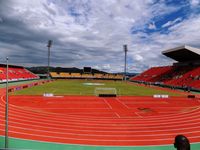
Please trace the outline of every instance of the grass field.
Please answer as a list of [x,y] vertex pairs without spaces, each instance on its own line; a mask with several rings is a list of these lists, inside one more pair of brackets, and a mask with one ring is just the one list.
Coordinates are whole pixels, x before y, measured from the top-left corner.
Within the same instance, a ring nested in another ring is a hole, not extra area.
[[[92,80],[57,80],[50,83],[25,89],[12,93],[15,95],[41,95],[45,93],[52,93],[55,95],[92,95],[96,94],[94,92],[96,87],[105,88],[116,88],[117,92],[118,95],[143,96],[150,96],[154,94],[167,94],[171,96],[179,96],[178,94],[171,92],[160,90],[155,89],[150,87],[139,86],[133,83],[120,81],[110,81]],[[85,83],[100,83],[104,85],[85,85]]]

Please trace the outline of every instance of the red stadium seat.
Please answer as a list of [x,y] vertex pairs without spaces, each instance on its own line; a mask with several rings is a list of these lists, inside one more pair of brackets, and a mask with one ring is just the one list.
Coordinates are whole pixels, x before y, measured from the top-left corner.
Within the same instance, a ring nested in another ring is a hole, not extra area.
[[130,80],[133,81],[145,82],[149,82],[153,83],[158,82],[162,83],[166,85],[178,87],[182,87],[184,86],[196,88],[200,88],[200,66],[190,67],[192,66],[166,66],[162,67],[153,67],[136,76],[131,78]]
[[[22,67],[19,67],[9,66],[8,77],[9,75],[9,80],[12,81],[27,80],[31,79],[35,79],[39,78],[38,76],[34,74]],[[1,68],[0,66],[0,82],[2,82],[3,80],[3,83],[6,79],[6,66],[2,66]]]

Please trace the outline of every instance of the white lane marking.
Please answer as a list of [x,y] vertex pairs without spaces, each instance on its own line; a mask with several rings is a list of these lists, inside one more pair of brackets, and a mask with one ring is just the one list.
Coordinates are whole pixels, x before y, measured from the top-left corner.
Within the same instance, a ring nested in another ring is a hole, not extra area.
[[[166,116],[166,117],[170,115],[161,116],[161,117],[152,117],[151,115],[150,117],[147,117],[151,119],[154,119],[155,120],[155,118],[160,120],[163,119]],[[177,113],[176,115],[173,115],[173,117],[178,117],[178,116],[176,116],[177,114],[181,114],[182,115],[182,114],[186,114],[184,112],[181,112],[181,113]],[[14,107],[20,108],[24,110],[27,110],[27,109],[23,109],[24,108],[18,107],[18,106],[12,105]],[[55,114],[55,113],[45,113],[45,114]],[[195,111],[195,110],[192,110],[190,111],[190,114],[191,112]],[[3,101],[3,97],[4,95],[1,98],[2,101],[5,102]],[[198,108],[196,108],[196,110],[199,110],[199,107]],[[149,120],[146,117],[145,120]],[[170,116],[172,116],[171,114]],[[128,118],[128,117],[125,117]],[[74,116],[74,117],[76,117]],[[177,119],[175,118],[175,119]],[[19,110],[18,110],[19,111]],[[44,112],[43,112],[44,113]],[[131,117],[132,118],[132,117]],[[165,120],[166,120],[166,119]]]
[[135,112],[135,113],[138,117],[143,118],[138,112]]
[[103,97],[103,101],[108,105],[110,109],[113,109],[109,102],[106,102],[108,101],[104,98]]
[[116,100],[128,109],[130,109],[127,105],[122,102],[117,98],[116,99]]

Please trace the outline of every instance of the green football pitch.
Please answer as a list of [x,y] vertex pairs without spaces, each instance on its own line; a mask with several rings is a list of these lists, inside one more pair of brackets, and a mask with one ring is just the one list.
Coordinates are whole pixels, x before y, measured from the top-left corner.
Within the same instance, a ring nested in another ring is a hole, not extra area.
[[18,91],[15,92],[14,95],[41,95],[45,93],[52,93],[55,95],[95,95],[95,89],[98,88],[115,88],[117,92],[117,95],[120,95],[125,96],[123,95],[132,96],[151,96],[155,94],[166,94],[172,96],[180,96],[179,94],[172,92],[163,90],[159,90],[148,86],[141,86],[134,83],[129,82],[117,81],[94,80],[57,80],[52,82],[37,86],[25,89]]

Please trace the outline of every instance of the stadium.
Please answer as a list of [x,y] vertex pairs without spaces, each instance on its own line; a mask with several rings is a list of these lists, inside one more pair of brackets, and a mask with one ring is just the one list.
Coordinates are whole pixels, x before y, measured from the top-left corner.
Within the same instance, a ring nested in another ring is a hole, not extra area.
[[79,0],[0,0],[0,115],[0,150],[114,150],[200,150],[200,34],[200,0]]
[[[161,52],[166,56],[178,61],[171,66],[152,67],[138,75],[133,77],[125,81],[123,75],[117,74],[94,74],[91,67],[85,67],[82,73],[49,72],[51,78],[45,79],[39,79],[38,75],[34,74],[23,67],[11,65],[1,65],[1,80],[2,84],[1,91],[1,121],[1,130],[0,145],[3,149],[5,143],[9,149],[60,149],[100,149],[126,150],[133,149],[140,150],[147,149],[162,150],[173,149],[174,139],[176,135],[184,135],[189,139],[192,149],[198,149],[200,140],[199,120],[200,112],[199,108],[200,104],[198,92],[200,86],[199,82],[199,57],[200,59],[199,49],[187,46],[183,46]],[[5,121],[6,110],[8,106],[8,122]],[[10,82],[8,87],[3,83],[8,81]],[[5,136],[5,129],[7,129],[7,135]],[[7,96],[9,100],[9,107],[8,105]],[[8,96],[6,90],[9,94]]]

